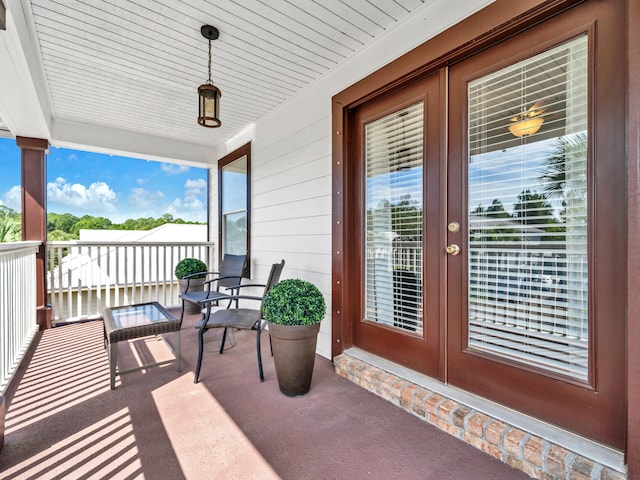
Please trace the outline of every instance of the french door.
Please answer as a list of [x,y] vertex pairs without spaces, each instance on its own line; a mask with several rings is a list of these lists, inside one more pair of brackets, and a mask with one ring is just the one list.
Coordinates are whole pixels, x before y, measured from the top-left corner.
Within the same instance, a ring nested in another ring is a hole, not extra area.
[[617,15],[624,15],[619,6],[603,3],[597,8],[578,7],[433,74],[352,109],[351,195],[349,205],[360,214],[352,227],[350,279],[358,292],[352,328],[354,345],[451,384],[619,448],[624,447],[624,256],[616,253],[625,251],[624,171],[624,79],[615,74],[625,39],[615,28]]
[[448,255],[447,316],[447,376],[450,383],[622,449],[624,442],[624,290],[624,259],[616,253],[624,243],[624,121],[619,109],[624,103],[624,83],[610,74],[617,69],[616,50],[624,44],[604,13],[596,22],[588,9],[579,9],[572,15],[560,16],[449,68],[450,105],[449,126],[448,220],[463,226],[458,232],[448,232],[448,245],[460,245],[460,255]]
[[437,253],[443,237],[438,228],[430,228],[441,223],[442,190],[440,74],[434,74],[399,91],[360,107],[355,114],[355,151],[353,168],[361,180],[356,196],[362,215],[354,238],[359,246],[358,265],[353,269],[361,274],[362,292],[357,323],[354,330],[354,342],[358,346],[432,376],[441,377],[440,351],[441,341],[441,303],[442,269]]

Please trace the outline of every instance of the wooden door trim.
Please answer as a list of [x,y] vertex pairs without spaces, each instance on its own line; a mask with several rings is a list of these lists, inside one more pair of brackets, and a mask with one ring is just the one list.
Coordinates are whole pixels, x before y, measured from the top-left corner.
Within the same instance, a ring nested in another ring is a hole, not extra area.
[[246,200],[247,206],[246,221],[247,235],[246,244],[247,268],[243,275],[250,279],[251,271],[251,198],[251,142],[248,142],[230,153],[219,159],[217,164],[218,200],[218,265],[222,263],[223,253],[222,248],[223,244],[222,205],[223,201],[222,199],[223,191],[222,171],[224,167],[246,155],[247,181],[247,189]]
[[640,79],[640,2],[629,0],[627,4],[627,63],[628,95],[627,118],[629,135],[627,141],[628,154],[627,173],[628,184],[627,199],[627,216],[628,220],[627,241],[628,268],[627,303],[627,425],[627,448],[628,478],[640,478],[640,351],[637,342],[640,337],[640,275],[640,250],[638,244],[640,237],[640,217],[637,212],[640,211],[640,84],[632,79]]

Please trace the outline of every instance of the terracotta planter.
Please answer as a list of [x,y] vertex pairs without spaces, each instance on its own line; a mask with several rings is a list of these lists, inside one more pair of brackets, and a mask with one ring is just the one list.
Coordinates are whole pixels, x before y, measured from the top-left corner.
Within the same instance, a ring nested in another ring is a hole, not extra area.
[[[189,287],[187,292],[203,290],[205,278],[200,279],[191,279],[189,283]],[[199,305],[194,303],[189,302],[185,302],[185,315],[190,315],[197,314],[201,313],[201,309]],[[179,282],[180,293],[184,293],[188,280],[180,279]]]
[[276,373],[280,390],[283,394],[293,397],[307,394],[310,388],[315,359],[317,336],[320,327],[320,323],[296,326],[280,325],[269,323],[269,331],[271,335]]

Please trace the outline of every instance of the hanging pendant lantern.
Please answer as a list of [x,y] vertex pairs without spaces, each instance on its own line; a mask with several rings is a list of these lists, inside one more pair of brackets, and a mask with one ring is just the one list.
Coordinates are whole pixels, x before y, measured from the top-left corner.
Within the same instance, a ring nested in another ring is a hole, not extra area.
[[199,107],[198,124],[202,126],[211,128],[220,127],[222,123],[219,117],[219,113],[221,92],[218,88],[214,86],[211,77],[211,41],[217,39],[219,35],[219,31],[214,27],[204,24],[201,28],[201,33],[208,41],[208,80],[203,84],[198,87]]

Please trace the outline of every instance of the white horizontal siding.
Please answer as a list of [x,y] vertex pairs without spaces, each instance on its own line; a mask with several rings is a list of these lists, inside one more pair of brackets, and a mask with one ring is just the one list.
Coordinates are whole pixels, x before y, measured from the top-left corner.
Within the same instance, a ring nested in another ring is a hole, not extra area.
[[[329,214],[325,209],[331,206],[331,200],[320,195],[310,198],[303,198],[289,197],[289,200],[285,202],[281,201],[280,195],[274,191],[273,198],[273,204],[267,205],[268,197],[264,196],[260,199],[263,206],[256,206],[252,204],[252,212],[254,225],[255,223],[275,221],[283,219],[293,219],[307,217],[320,217]],[[309,184],[310,187],[315,184]]]
[[266,175],[253,183],[254,195],[258,196],[262,193],[278,190],[282,187],[282,183],[281,176],[286,176],[292,179],[291,186],[300,185],[322,178],[331,182],[331,171],[327,167],[330,163],[330,155],[324,155],[313,159],[305,158],[302,162],[300,158],[292,159],[287,159],[285,157],[280,165],[285,167],[277,170],[273,168],[269,169],[265,168],[263,172]]
[[[252,206],[255,208],[261,208],[262,206],[284,204],[291,203],[292,199],[296,200],[303,199],[313,200],[318,198],[325,194],[327,188],[331,189],[331,176],[327,175],[313,179],[300,181],[300,177],[305,175],[283,174],[295,178],[295,183],[277,188],[273,188],[262,193],[254,192]],[[312,166],[307,167],[312,169]]]
[[252,232],[254,236],[262,237],[271,236],[289,236],[294,235],[303,230],[308,235],[325,235],[331,231],[331,217],[328,213],[324,215],[311,217],[307,215],[297,218],[281,218],[270,221],[264,221],[261,223],[254,223],[252,226]]
[[294,126],[289,124],[290,135],[271,137],[271,141],[261,141],[258,129],[254,149],[252,153],[252,249],[254,257],[280,255],[287,261],[283,274],[284,278],[300,278],[313,282],[324,293],[327,304],[327,315],[323,321],[318,339],[318,353],[330,359],[331,353],[331,206],[331,167],[330,116],[325,114],[321,117],[309,118],[307,122]]
[[277,251],[282,243],[284,237],[286,240],[287,249],[291,252],[313,255],[326,252],[330,247],[330,235],[290,235],[286,237],[281,235],[275,236],[268,236],[261,238],[261,243],[266,250]]

